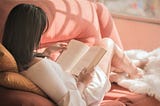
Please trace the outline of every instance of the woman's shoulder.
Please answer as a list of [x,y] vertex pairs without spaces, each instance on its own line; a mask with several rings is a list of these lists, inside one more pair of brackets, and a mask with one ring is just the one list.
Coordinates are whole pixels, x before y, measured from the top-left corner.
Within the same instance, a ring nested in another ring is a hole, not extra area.
[[56,67],[60,67],[58,63],[46,57],[44,58],[38,58],[36,57],[31,63],[30,67],[27,69],[38,68],[47,68],[48,66],[48,69],[51,65],[52,69],[54,67],[55,68]]
[[31,63],[31,67],[33,65],[47,63],[54,63],[56,62],[46,57],[44,58],[42,58],[37,57],[33,59]]
[[34,58],[30,64],[29,68],[21,72],[24,73],[28,73],[37,71],[41,69],[45,70],[48,69],[49,65],[50,67],[50,60],[46,58]]
[[29,68],[27,70],[38,68],[40,68],[41,66],[41,68],[49,65],[50,62],[51,64],[51,61],[54,62],[51,60],[47,58],[43,58],[35,57],[30,63]]

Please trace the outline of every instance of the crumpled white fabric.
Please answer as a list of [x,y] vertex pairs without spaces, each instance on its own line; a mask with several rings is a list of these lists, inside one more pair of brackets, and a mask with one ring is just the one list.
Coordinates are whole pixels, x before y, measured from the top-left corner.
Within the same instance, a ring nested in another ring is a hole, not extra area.
[[132,61],[136,63],[136,62],[147,58],[148,62],[144,67],[142,70],[143,70],[144,74],[141,78],[131,79],[122,75],[118,75],[116,80],[119,85],[128,89],[133,92],[142,94],[146,94],[150,96],[155,97],[155,99],[159,100],[160,102],[160,92],[159,88],[160,82],[160,48],[157,48],[152,51],[148,52],[143,50],[139,50],[135,49],[126,51],[126,53]]
[[105,94],[105,93],[109,91],[111,87],[110,81],[109,80],[105,74],[99,67],[95,67],[95,71],[92,82],[90,83],[84,91],[84,93],[85,99],[88,105],[89,106],[98,106],[102,100]]

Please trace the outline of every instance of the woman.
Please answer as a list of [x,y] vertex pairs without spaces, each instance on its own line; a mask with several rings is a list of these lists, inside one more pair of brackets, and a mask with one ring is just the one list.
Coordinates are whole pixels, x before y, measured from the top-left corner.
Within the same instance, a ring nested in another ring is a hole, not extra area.
[[[110,89],[110,84],[108,79],[108,75],[104,73],[108,68],[111,65],[109,64],[106,66],[106,70],[102,71],[103,67],[98,67],[94,67],[90,70],[94,71],[88,71],[85,69],[81,71],[80,75],[76,78],[72,75],[63,71],[59,65],[55,62],[47,58],[39,58],[34,55],[34,52],[38,47],[40,40],[42,34],[47,30],[48,24],[47,18],[45,12],[40,8],[30,4],[19,4],[12,9],[8,16],[6,22],[3,36],[2,41],[3,44],[14,57],[16,61],[18,66],[19,72],[31,80],[36,84],[54,101],[61,106],[86,106],[93,105],[97,106],[103,98],[105,92]],[[137,73],[136,67],[130,63],[128,59],[121,55],[122,54],[124,55],[123,51],[117,48],[113,42],[110,44],[113,46],[106,44],[107,40],[103,40],[105,41],[97,45],[105,46],[103,47],[107,49],[110,47],[112,48],[111,52],[108,52],[110,57],[108,59],[104,58],[104,61],[108,61],[107,63],[111,63],[112,59],[114,61],[112,62],[119,61],[125,64],[119,66],[119,64],[114,63],[113,65],[124,70],[127,66],[132,68],[131,72]],[[60,51],[65,48],[63,45],[55,49]],[[131,71],[126,71],[129,73]]]

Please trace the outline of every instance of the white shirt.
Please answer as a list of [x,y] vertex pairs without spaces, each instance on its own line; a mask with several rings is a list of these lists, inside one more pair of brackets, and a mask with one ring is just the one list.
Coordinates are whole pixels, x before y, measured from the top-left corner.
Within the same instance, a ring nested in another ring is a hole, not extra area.
[[49,59],[45,58],[41,60],[26,70],[28,71],[23,71],[22,74],[32,81],[37,85],[54,101],[60,106],[98,106],[98,105],[101,101],[103,98],[105,94],[105,92],[109,90],[111,85],[107,77],[103,71],[98,67],[95,68],[95,74],[94,74],[92,82],[87,86],[83,92],[83,94],[80,93],[77,87],[76,81],[72,75],[71,74],[64,71],[62,69],[59,64]]

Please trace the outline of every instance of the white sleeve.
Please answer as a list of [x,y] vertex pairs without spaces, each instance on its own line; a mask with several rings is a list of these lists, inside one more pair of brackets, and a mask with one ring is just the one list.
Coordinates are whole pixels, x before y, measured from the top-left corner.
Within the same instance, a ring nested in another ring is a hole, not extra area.
[[37,85],[51,98],[56,102],[58,102],[68,91],[66,87],[65,86],[62,81],[56,73],[56,71],[57,71],[59,70],[54,71],[54,70],[48,62],[41,60],[43,61],[40,61],[34,65],[30,67],[27,71],[23,71],[22,74],[24,75],[32,81]]
[[[69,89],[72,88],[67,86],[69,86],[73,83],[70,81],[67,82],[71,83],[71,84],[69,85],[65,84],[66,83],[62,77],[68,77],[70,76],[65,75],[65,73],[61,68],[60,69],[58,64],[48,59],[44,59],[31,66],[27,71],[23,71],[22,74],[32,81],[42,89],[51,99],[61,106],[86,106],[86,104],[84,100],[82,98],[76,87],[73,88],[75,89]],[[61,76],[58,72],[62,73],[63,71],[63,73]],[[80,103],[79,104],[79,105],[76,104]],[[53,66],[54,64],[54,68]],[[76,103],[77,102],[79,103]]]
[[87,87],[84,91],[84,96],[86,101],[89,106],[98,106],[103,99],[103,98],[107,91],[108,92],[110,90],[111,86],[111,84],[108,77],[106,75],[101,69],[102,68],[96,67],[95,68],[95,73],[94,73],[92,81]]

